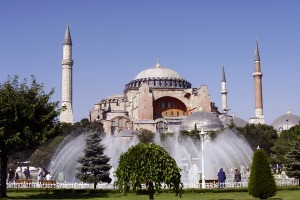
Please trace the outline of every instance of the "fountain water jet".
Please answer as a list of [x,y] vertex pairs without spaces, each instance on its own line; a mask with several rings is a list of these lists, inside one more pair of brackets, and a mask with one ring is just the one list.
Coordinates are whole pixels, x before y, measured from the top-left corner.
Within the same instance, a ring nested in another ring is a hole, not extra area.
[[53,178],[54,179],[60,182],[78,182],[78,181],[75,176],[76,172],[76,168],[79,166],[77,161],[79,157],[83,155],[83,151],[85,143],[86,135],[88,134],[84,133],[75,136],[71,135],[67,136],[64,141],[59,147],[52,159],[50,164],[48,167],[48,169],[50,173]]
[[[205,161],[205,171],[206,179],[217,179],[217,175],[219,168],[223,168],[230,180],[232,170],[235,168],[242,168],[242,166],[250,166],[251,163],[252,151],[250,147],[246,141],[233,131],[229,129],[226,129],[221,132],[218,135],[214,140],[207,139],[204,141]],[[178,133],[172,137],[168,137],[163,141],[160,140],[159,134],[156,134],[155,143],[163,146],[176,161],[179,167],[183,169],[182,174],[182,182],[194,185],[198,183],[199,179],[199,173],[201,170],[201,144],[188,139],[183,143],[178,143]],[[69,168],[63,172],[66,173],[64,181],[73,182],[77,180],[75,178],[77,161],[78,157],[82,155],[82,151],[85,143],[84,141],[85,137],[83,133],[81,136],[77,138],[78,142],[69,141],[61,151],[63,153],[58,153],[56,158],[51,162],[53,167],[50,169],[54,177],[57,178],[57,175],[62,168],[56,167],[70,162],[73,169]],[[132,138],[114,137],[106,137],[101,141],[106,147],[105,154],[111,158],[109,163],[113,166],[112,171],[117,168],[121,153],[126,152],[129,147],[140,143],[136,135]],[[73,152],[76,148],[76,152],[72,156],[67,152],[69,151]],[[110,178],[115,179],[112,174]]]

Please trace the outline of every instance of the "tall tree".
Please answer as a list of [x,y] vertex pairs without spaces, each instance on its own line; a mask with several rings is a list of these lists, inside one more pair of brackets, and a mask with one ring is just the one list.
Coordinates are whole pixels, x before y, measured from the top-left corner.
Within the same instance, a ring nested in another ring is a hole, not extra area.
[[[300,141],[297,141],[294,145],[290,152],[289,151],[285,157],[286,161],[286,172],[289,177],[294,177],[298,179],[300,178]],[[300,183],[299,184],[300,186]]]
[[253,156],[253,160],[251,168],[250,179],[249,177],[248,191],[251,196],[262,199],[266,199],[275,195],[276,193],[276,185],[275,180],[271,172],[270,164],[267,157],[266,153],[263,149],[260,149],[256,150]]
[[300,136],[300,125],[295,125],[297,126],[294,126],[288,130],[283,130],[280,134],[278,138],[275,143],[275,144],[272,148],[272,150],[276,156],[277,159],[282,163],[286,162],[285,157],[286,154],[291,151],[291,150],[294,146],[296,141],[297,142],[299,140]]
[[159,191],[163,183],[169,186],[169,188],[176,192],[176,195],[181,194],[182,187],[180,180],[181,176],[180,173],[181,169],[177,166],[176,162],[169,154],[164,148],[152,143],[140,143],[135,146],[129,148],[127,152],[121,154],[118,167],[115,173],[117,178],[116,185],[121,191],[127,192],[130,187],[134,190],[137,190],[143,182],[147,183],[148,190],[149,194],[149,199],[153,200],[155,191]]
[[278,135],[276,131],[272,126],[270,126],[263,124],[256,124],[258,125],[252,124],[248,124],[244,127],[236,127],[236,130],[241,134],[242,134],[251,147],[254,152],[258,146],[261,148],[265,150],[269,156],[272,152],[271,148],[273,147]]
[[81,165],[81,166],[77,168],[78,172],[76,175],[77,178],[84,182],[88,183],[92,183],[94,184],[94,188],[95,190],[98,182],[106,182],[110,183],[112,179],[109,176],[109,169],[110,171],[112,165],[108,164],[110,158],[105,155],[104,156],[105,147],[101,142],[101,138],[98,132],[93,132],[87,137],[86,141],[86,145],[84,151],[84,155],[78,159],[78,161]]
[[8,156],[13,155],[14,153],[33,148],[46,142],[48,138],[52,137],[56,133],[56,129],[58,122],[57,117],[59,113],[58,109],[58,102],[50,102],[50,99],[54,92],[53,88],[49,93],[45,93],[43,89],[43,84],[38,84],[34,76],[32,76],[30,84],[27,84],[27,79],[24,79],[22,83],[19,83],[17,75],[12,78],[10,76],[4,83],[0,84],[0,152],[1,162],[1,198],[6,198],[6,181]]

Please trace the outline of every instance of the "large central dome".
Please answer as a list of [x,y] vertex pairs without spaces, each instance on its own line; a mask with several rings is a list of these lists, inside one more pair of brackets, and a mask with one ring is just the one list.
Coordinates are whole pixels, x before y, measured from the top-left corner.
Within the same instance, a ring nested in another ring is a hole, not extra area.
[[191,88],[191,83],[190,83],[182,78],[177,72],[171,69],[167,68],[161,67],[159,63],[158,62],[154,68],[152,68],[144,70],[137,75],[132,81],[127,84],[126,85],[124,90],[125,94],[128,90],[138,90],[140,86],[144,83],[148,84],[150,88],[155,89],[162,89],[160,88],[167,89],[165,88],[174,89],[184,89]]
[[144,70],[137,75],[134,79],[134,80],[146,78],[175,78],[182,79],[182,77],[175,71],[174,70],[162,67],[158,64],[155,66],[157,67],[151,68]]

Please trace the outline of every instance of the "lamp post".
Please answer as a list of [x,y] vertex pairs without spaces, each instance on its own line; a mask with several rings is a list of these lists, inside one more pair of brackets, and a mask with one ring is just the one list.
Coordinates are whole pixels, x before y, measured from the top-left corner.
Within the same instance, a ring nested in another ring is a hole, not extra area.
[[202,127],[200,134],[199,132],[201,141],[202,158],[202,189],[205,189],[206,188],[205,181],[205,176],[204,161],[204,139],[206,138],[204,138],[206,134],[203,130],[203,129]]

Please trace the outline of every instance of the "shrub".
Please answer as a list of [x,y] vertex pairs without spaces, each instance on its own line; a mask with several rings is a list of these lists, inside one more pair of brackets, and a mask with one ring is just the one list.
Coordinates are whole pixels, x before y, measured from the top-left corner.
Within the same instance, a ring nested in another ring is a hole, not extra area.
[[263,149],[259,149],[254,153],[250,176],[249,180],[248,189],[249,194],[256,198],[265,199],[274,196],[276,193],[276,185],[275,180],[272,174],[271,173],[270,163],[268,161],[267,155]]

